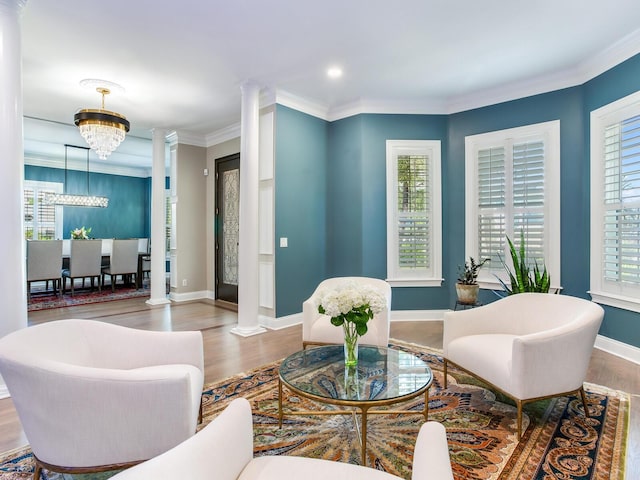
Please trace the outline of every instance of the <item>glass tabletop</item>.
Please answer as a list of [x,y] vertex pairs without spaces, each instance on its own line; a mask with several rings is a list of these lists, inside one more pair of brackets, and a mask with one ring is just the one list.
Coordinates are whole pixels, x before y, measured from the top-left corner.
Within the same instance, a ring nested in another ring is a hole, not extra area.
[[279,370],[280,378],[286,385],[307,395],[327,400],[354,402],[388,402],[414,396],[419,392],[425,391],[431,384],[433,378],[432,371],[426,363],[413,354],[385,347],[359,346],[358,365],[354,367],[344,367],[344,354],[342,344],[310,348],[292,354],[283,361]]

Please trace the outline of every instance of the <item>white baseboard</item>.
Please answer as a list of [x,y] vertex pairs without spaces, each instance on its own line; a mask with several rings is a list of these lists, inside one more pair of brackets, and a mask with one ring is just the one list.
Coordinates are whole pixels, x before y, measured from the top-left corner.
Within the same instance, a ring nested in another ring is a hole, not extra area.
[[302,313],[294,314],[282,317],[276,318],[260,315],[259,320],[260,325],[271,330],[277,330],[287,328],[292,326],[297,325],[302,323]]
[[617,356],[640,365],[640,348],[600,335],[598,335],[595,343],[595,347],[606,352]]
[[169,295],[169,299],[175,302],[181,302],[197,300],[208,299],[213,299],[210,295],[210,291],[193,291],[195,292],[179,293],[171,292]]

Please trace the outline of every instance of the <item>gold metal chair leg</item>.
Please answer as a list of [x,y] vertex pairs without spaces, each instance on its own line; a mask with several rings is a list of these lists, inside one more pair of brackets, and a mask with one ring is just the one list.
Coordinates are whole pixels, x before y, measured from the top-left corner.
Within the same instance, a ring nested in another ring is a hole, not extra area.
[[35,467],[34,469],[33,480],[40,480],[41,473],[42,469],[41,465],[36,461]]
[[443,386],[446,390],[447,386],[447,367],[448,365],[446,357],[444,360],[444,367],[443,371],[444,377],[444,384]]
[[584,409],[585,417],[589,418],[590,416],[589,410],[588,407],[586,395],[584,389],[584,387],[582,387],[579,389]]
[[517,407],[517,438],[519,442],[521,440],[522,432],[522,402],[519,400],[516,401]]

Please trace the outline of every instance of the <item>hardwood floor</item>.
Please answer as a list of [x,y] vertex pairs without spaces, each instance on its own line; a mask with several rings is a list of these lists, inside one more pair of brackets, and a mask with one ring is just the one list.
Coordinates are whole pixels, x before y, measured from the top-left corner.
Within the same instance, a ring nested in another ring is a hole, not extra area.
[[[133,299],[52,310],[32,312],[28,315],[30,325],[58,319],[73,318],[96,319],[112,323],[141,329],[173,331],[198,329],[203,332],[205,363],[205,382],[212,382],[287,356],[301,348],[301,326],[296,326],[280,330],[271,330],[263,334],[245,338],[231,334],[230,330],[236,323],[237,313],[208,302],[194,302],[151,307],[145,304],[143,299]],[[599,350],[594,350],[586,381],[632,393],[630,431],[627,452],[627,479],[640,479],[640,366]],[[442,348],[442,322],[391,322],[391,336],[397,339],[438,348]],[[2,399],[0,403],[0,451],[5,451],[27,444],[14,408],[11,399]]]

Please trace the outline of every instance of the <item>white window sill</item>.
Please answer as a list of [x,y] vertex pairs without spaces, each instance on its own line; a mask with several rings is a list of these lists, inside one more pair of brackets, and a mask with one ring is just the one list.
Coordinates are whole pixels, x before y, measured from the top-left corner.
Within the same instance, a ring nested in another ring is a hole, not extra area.
[[603,292],[587,291],[591,296],[593,301],[597,303],[618,308],[640,313],[640,299],[636,298],[619,295]]
[[438,287],[442,286],[443,279],[391,279],[387,278],[386,281],[393,287]]

